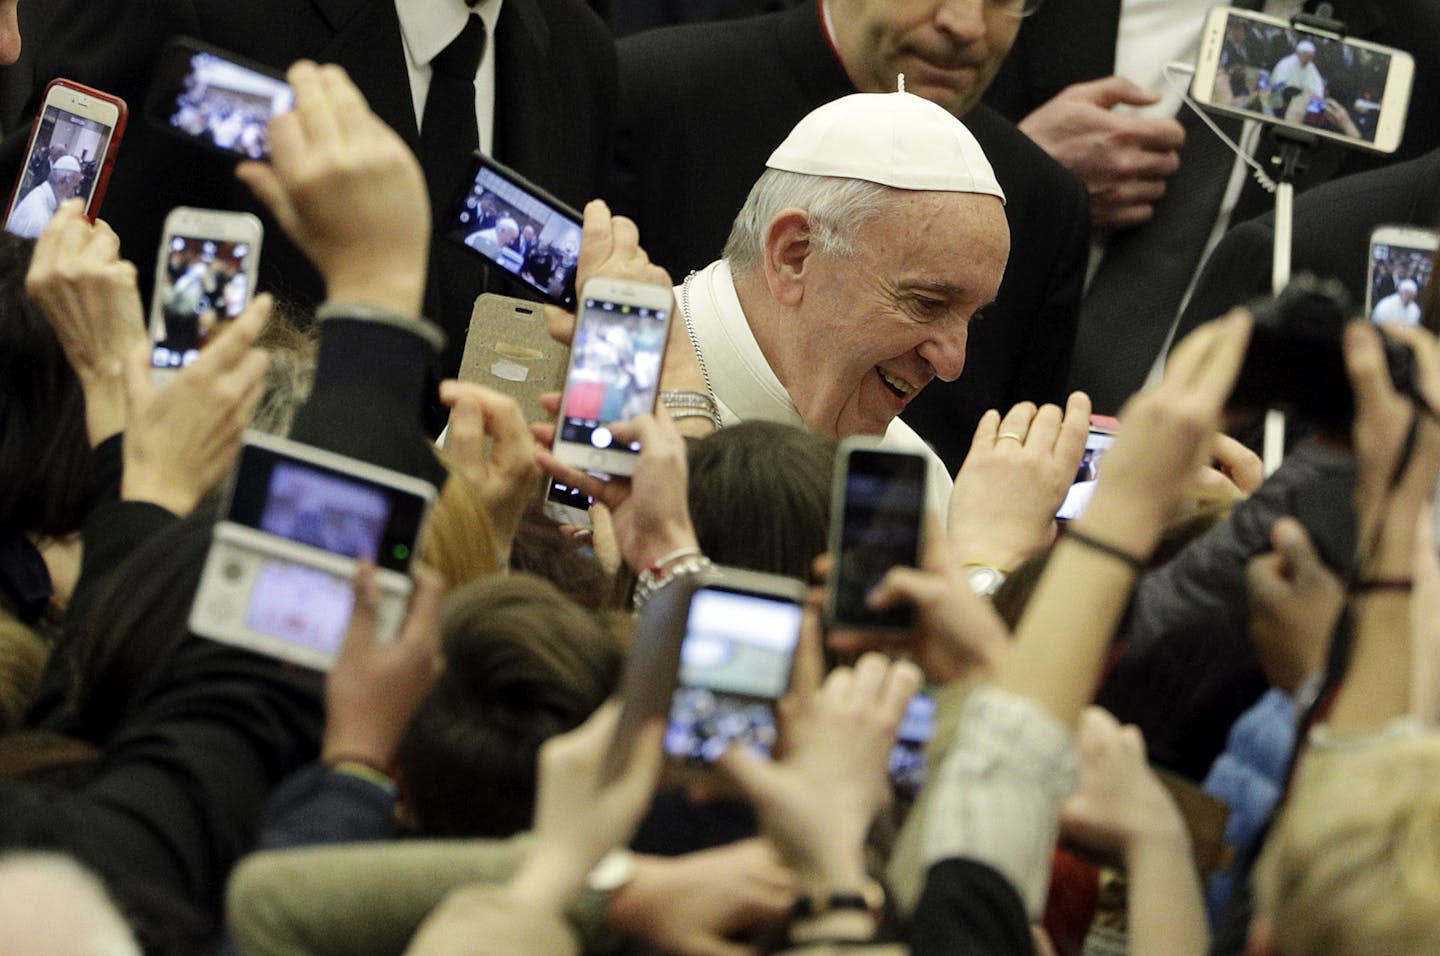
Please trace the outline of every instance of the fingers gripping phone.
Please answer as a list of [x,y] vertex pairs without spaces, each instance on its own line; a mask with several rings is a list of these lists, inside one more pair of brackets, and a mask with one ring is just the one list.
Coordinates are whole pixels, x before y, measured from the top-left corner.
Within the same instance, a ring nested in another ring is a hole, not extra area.
[[392,640],[402,624],[413,588],[409,572],[423,526],[437,494],[435,487],[419,479],[299,443],[254,432],[248,433],[232,481],[223,519],[216,525],[189,620],[193,633],[311,668],[328,671],[338,653],[354,607],[354,579],[360,561],[374,563],[380,596],[377,611],[379,639]]
[[1366,313],[1377,324],[1418,325],[1422,318],[1421,295],[1431,280],[1433,262],[1437,247],[1437,234],[1434,230],[1404,225],[1381,225],[1373,231],[1370,239],[1366,307]]
[[55,79],[47,86],[26,149],[26,163],[13,187],[5,218],[7,232],[27,238],[37,238],[53,216],[60,203],[75,196],[84,200],[86,216],[93,219],[98,209],[127,120],[127,106],[122,99],[66,79]]
[[634,474],[640,444],[617,441],[612,431],[613,424],[654,410],[667,340],[673,294],[668,287],[598,277],[586,283],[573,339],[553,451],[556,458],[574,467],[614,475]]
[[152,124],[203,148],[237,158],[262,159],[269,155],[269,121],[294,107],[294,91],[277,71],[188,37],[173,37],[161,55],[145,105],[145,117]]
[[1286,19],[1239,9],[1220,7],[1210,10],[1204,25],[1191,93],[1195,100],[1216,110],[1267,123],[1306,131],[1364,149],[1393,154],[1402,140],[1415,68],[1413,57],[1405,51],[1310,29],[1298,30]]
[[167,216],[156,260],[155,290],[149,315],[152,369],[172,370],[191,364],[199,355],[200,350],[221,324],[238,316],[254,295],[263,229],[260,219],[249,213],[178,207]]
[[882,611],[873,611],[865,605],[866,596],[894,566],[918,567],[923,548],[922,534],[926,505],[928,467],[923,455],[882,449],[879,438],[856,436],[843,440],[837,454],[832,493],[832,512],[829,547],[835,563],[827,584],[826,616],[829,626],[903,632],[914,626],[914,607],[904,605]]

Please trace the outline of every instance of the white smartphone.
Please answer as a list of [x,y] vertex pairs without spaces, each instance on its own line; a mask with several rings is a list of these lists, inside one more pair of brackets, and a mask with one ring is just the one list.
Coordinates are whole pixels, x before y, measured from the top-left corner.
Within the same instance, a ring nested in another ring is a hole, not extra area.
[[654,410],[674,297],[670,287],[597,277],[584,284],[552,453],[558,460],[577,468],[617,475],[634,474],[640,443],[616,441],[611,425]]
[[1381,225],[1372,232],[1370,240],[1366,297],[1366,312],[1376,324],[1395,324],[1418,325],[1422,317],[1420,298],[1431,277],[1435,254],[1440,238],[1434,230],[1421,227],[1400,225]]
[[99,206],[113,164],[114,154],[126,125],[127,108],[123,99],[65,79],[54,79],[47,87],[26,148],[26,163],[12,191],[5,219],[5,230],[23,237],[37,239],[62,201],[77,196],[85,200],[86,215],[92,218]]
[[177,206],[167,217],[156,259],[154,294],[149,315],[152,369],[175,370],[195,362],[204,344],[222,323],[237,317],[254,295],[263,229],[260,219],[248,213]]
[[340,648],[354,607],[354,579],[360,560],[374,564],[379,594],[377,609],[379,639],[390,640],[399,632],[413,587],[409,574],[424,524],[438,492],[429,482],[297,442],[253,432],[246,435],[221,522],[217,522],[188,624],[196,634],[316,669],[328,670]]
[[1297,30],[1288,20],[1240,9],[1218,6],[1207,14],[1190,94],[1199,102],[1220,111],[1310,132],[1379,153],[1394,153],[1402,140],[1415,68],[1413,57],[1406,51],[1308,29]]
[[855,435],[842,441],[837,452],[833,483],[829,550],[835,564],[827,582],[826,619],[831,627],[850,627],[881,631],[907,632],[915,623],[914,607],[905,604],[879,613],[865,606],[865,597],[894,566],[918,567],[923,553],[923,530],[927,499],[928,464],[922,454],[882,449],[880,438]]

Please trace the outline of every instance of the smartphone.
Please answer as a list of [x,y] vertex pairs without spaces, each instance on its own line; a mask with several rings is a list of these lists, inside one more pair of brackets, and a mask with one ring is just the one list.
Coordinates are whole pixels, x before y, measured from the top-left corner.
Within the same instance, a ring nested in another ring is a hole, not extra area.
[[412,589],[409,573],[422,529],[437,494],[433,485],[413,477],[289,440],[252,432],[246,435],[220,523],[216,525],[189,620],[194,633],[318,670],[328,670],[338,652],[353,612],[355,574],[361,560],[375,565],[379,594],[377,614],[380,639],[393,639],[403,622]]
[[927,496],[927,462],[919,453],[883,449],[877,436],[853,436],[842,441],[837,453],[833,484],[829,549],[835,563],[827,584],[826,617],[830,627],[851,627],[887,631],[905,631],[914,626],[914,608],[905,604],[879,613],[866,607],[865,597],[894,566],[919,567],[923,544],[923,526]]
[[582,232],[580,213],[496,160],[477,151],[462,191],[443,215],[437,215],[437,227],[443,237],[464,245],[540,294],[547,301],[573,310],[575,302],[575,278]]
[[694,592],[689,600],[676,685],[671,699],[664,738],[666,754],[681,765],[707,767],[732,746],[746,746],[764,755],[770,754],[779,736],[774,704],[787,692],[801,625],[806,585],[798,579],[726,568],[711,581]]
[[1430,280],[1437,246],[1440,241],[1435,230],[1420,227],[1400,225],[1382,225],[1373,230],[1370,239],[1365,313],[1377,324],[1397,324],[1418,325],[1422,316],[1420,297]]
[[26,148],[26,163],[12,191],[5,218],[7,232],[33,240],[40,235],[62,201],[77,196],[85,201],[85,215],[93,220],[104,193],[127,119],[127,105],[122,99],[66,79],[55,79],[48,84]]
[[926,769],[925,749],[934,734],[936,707],[935,698],[921,691],[912,698],[902,718],[895,744],[892,748],[888,762],[888,774],[893,788],[897,794],[913,800],[918,794],[925,781]]
[[654,410],[666,345],[673,297],[670,287],[596,277],[585,284],[572,345],[553,450],[555,458],[574,467],[614,475],[633,474],[640,449],[638,442],[618,443],[610,429],[613,424]]
[[149,122],[197,145],[233,157],[261,160],[269,155],[268,125],[274,117],[294,108],[294,91],[277,71],[188,37],[174,37],[162,52],[146,102],[145,114]]
[[1405,51],[1321,32],[1296,29],[1288,20],[1240,9],[1218,6],[1207,14],[1190,94],[1199,102],[1221,112],[1306,131],[1380,153],[1394,153],[1402,140],[1414,73],[1414,58]]
[[177,206],[167,217],[156,259],[155,291],[149,315],[152,369],[171,370],[189,365],[198,358],[201,348],[222,323],[236,318],[254,296],[263,230],[260,219],[248,213]]
[[458,376],[461,381],[474,382],[505,393],[520,402],[526,421],[547,421],[551,416],[539,403],[540,394],[561,391],[569,350],[549,335],[542,306],[533,301],[487,293],[476,297]]
[[1093,494],[1099,474],[1100,463],[1106,451],[1113,445],[1118,421],[1112,416],[1092,415],[1084,452],[1074,481],[1055,516],[1059,520],[1072,520],[1081,516]]
[[[589,514],[589,508],[594,499],[578,489],[551,478],[548,483],[543,501],[543,511],[545,515],[560,524],[589,528],[592,524]],[[603,480],[610,476],[600,474],[595,475]]]

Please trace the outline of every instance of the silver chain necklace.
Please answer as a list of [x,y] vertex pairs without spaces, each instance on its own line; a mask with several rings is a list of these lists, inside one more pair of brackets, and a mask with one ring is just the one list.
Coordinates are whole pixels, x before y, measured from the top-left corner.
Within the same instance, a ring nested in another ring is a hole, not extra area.
[[707,393],[717,409],[716,425],[719,426],[718,413],[719,404],[693,322],[690,305],[690,290],[692,282],[698,273],[692,270],[687,276],[682,285],[681,300],[682,317],[703,378]]

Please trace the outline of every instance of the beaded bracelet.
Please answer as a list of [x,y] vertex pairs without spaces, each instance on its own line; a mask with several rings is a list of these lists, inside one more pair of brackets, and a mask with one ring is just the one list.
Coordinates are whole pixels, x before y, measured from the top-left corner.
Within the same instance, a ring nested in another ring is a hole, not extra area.
[[696,549],[687,549],[680,556],[684,560],[679,560],[673,555],[644,569],[638,574],[633,596],[634,609],[639,612],[655,593],[680,576],[699,573],[711,568],[714,564]]
[[662,390],[660,394],[661,402],[674,419],[693,417],[704,417],[710,419],[718,431],[722,426],[717,401],[709,394],[692,390]]

